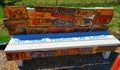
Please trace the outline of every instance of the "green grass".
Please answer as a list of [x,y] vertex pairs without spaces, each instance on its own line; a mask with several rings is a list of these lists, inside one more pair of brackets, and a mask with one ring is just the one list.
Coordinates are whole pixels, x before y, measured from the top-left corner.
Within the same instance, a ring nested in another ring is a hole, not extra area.
[[6,29],[3,22],[4,14],[3,8],[4,7],[0,6],[0,43],[8,42],[10,39],[10,35],[8,33],[7,27]]
[[[57,1],[57,6],[61,6],[72,7],[113,7],[115,11],[114,17],[113,18],[110,24],[109,25],[110,29],[108,30],[118,38],[120,38],[120,34],[118,32],[120,32],[120,12],[119,8],[120,10],[120,5],[118,5],[114,4],[116,0],[107,0],[107,4],[105,4],[105,0],[57,0],[58,2]],[[56,6],[56,0],[23,0],[20,2],[16,2],[15,5],[21,6],[25,5],[23,6],[29,6],[31,7],[36,5],[43,6]],[[4,27],[3,22],[1,18],[5,17],[4,16],[3,13],[2,6],[0,6],[0,43],[7,42],[10,40],[10,37],[6,28]],[[116,34],[117,31],[118,34]]]
[[3,21],[3,19],[0,19],[0,43],[8,42],[10,39],[10,35],[9,35],[7,30],[4,26]]
[[[44,6],[48,5],[51,6],[49,5],[54,6],[56,5],[56,1],[57,1],[57,4],[58,6],[62,4],[72,4],[70,5],[75,4],[91,4],[89,3],[93,4],[97,4],[95,3],[101,4],[105,4],[105,2],[105,0],[25,0],[20,1],[22,2],[17,2],[16,5],[24,5],[28,6],[37,5],[41,5],[39,6],[43,5],[41,6],[46,5]],[[117,1],[115,0],[106,0],[107,2],[106,3],[113,3]]]
[[10,40],[10,34],[9,36],[8,32],[3,23],[4,14],[2,6],[0,6],[0,43],[7,42]]

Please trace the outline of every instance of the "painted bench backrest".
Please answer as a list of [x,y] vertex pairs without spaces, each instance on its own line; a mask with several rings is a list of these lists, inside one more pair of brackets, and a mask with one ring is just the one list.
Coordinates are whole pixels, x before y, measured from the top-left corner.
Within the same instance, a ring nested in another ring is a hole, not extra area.
[[114,12],[113,8],[76,8],[58,7],[41,7],[37,6],[33,8],[28,8],[20,6],[8,6],[4,7],[4,10],[6,18],[9,18],[5,20],[4,19],[5,25],[8,29],[10,35],[17,34],[33,34],[42,33],[46,33],[69,32],[75,32],[79,31],[79,32],[96,31],[100,31],[107,30],[108,28],[108,26],[107,26],[110,22],[113,16]]

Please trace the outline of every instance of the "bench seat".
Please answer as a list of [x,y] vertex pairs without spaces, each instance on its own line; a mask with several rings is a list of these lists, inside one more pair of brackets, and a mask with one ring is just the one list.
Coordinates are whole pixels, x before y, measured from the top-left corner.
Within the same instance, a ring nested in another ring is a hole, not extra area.
[[120,41],[118,40],[112,35],[107,31],[101,31],[97,32],[78,32],[68,33],[64,33],[48,34],[34,34],[18,35],[13,35],[13,36],[10,41],[5,50],[7,52],[16,52],[31,51],[45,51],[54,50],[61,49],[76,48],[83,48],[97,46],[95,47],[100,46],[116,46],[120,45]]

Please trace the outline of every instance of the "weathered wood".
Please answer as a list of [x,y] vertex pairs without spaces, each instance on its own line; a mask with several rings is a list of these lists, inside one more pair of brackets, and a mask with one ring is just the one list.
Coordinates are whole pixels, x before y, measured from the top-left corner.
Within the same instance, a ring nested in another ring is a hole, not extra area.
[[59,8],[55,7],[53,7],[47,6],[49,7],[40,6],[36,6],[34,7],[37,12],[50,12],[54,13],[58,11],[56,10]]
[[99,15],[101,16],[97,15],[99,16],[95,16],[93,20],[93,23],[96,24],[107,24],[111,22],[112,17],[110,16],[103,16]]
[[50,12],[40,12],[32,11],[28,11],[28,18],[31,19],[48,19],[52,18],[52,16]]
[[53,26],[66,26],[70,27],[79,26],[73,21],[74,22],[64,20],[56,19],[54,19],[52,25]]
[[111,16],[112,17],[114,13],[114,10],[112,9],[96,9],[97,15],[106,16]]
[[104,47],[106,46],[102,46],[100,47],[99,47],[95,50],[97,53],[102,52],[115,51],[117,47],[115,46],[108,46]]
[[30,54],[30,52],[15,52],[13,53],[6,53],[6,56],[9,61],[12,60],[27,60],[31,59]]
[[13,20],[9,19],[4,22],[4,23],[7,28],[11,30],[18,28],[24,27],[27,26],[28,22],[26,19],[13,19],[15,20],[11,19]]
[[29,34],[30,34],[43,33],[48,33],[49,30],[48,27],[44,27],[36,26],[29,26],[26,28],[26,32]]
[[73,48],[71,49],[61,49],[57,50],[45,51],[35,51],[31,52],[31,57],[34,58],[39,58],[48,57],[61,56],[68,55],[81,54],[92,54],[93,48]]
[[70,8],[62,7],[58,7],[58,9],[57,13],[60,14],[67,14],[74,15],[76,12],[76,8]]
[[27,21],[29,21],[29,24],[27,25],[32,26],[49,26],[54,22],[50,19],[32,19]]
[[19,7],[15,6],[6,6],[4,7],[5,15],[8,19],[9,18],[13,19],[14,18],[27,18],[27,14],[26,7],[18,6]]
[[6,53],[8,61],[9,60],[30,60],[32,58],[42,58],[47,57],[62,56],[67,55],[82,54],[92,54],[104,52],[114,51],[116,47],[114,46],[110,46],[112,47],[107,46],[99,47],[100,46],[96,47],[98,46],[92,46],[94,47],[82,48],[78,48],[64,49],[55,50],[43,51],[37,51],[23,52],[16,52]]
[[26,27],[28,23],[29,22],[25,19],[18,19],[12,20],[14,19],[10,19],[5,21],[4,22],[5,26],[7,27],[10,35],[17,34],[25,34],[26,32]]
[[86,19],[88,18],[84,19],[79,17],[75,17],[76,26],[89,26],[94,25],[93,20],[91,19]]
[[91,29],[90,27],[90,31],[101,31],[108,30],[109,27],[106,25],[93,25]]
[[75,15],[77,17],[83,18],[86,19],[90,17],[94,17],[97,13],[95,9],[77,9]]
[[29,26],[26,28],[26,32],[29,34],[42,33],[57,33],[60,32],[58,33],[71,32],[81,32],[94,31],[103,31],[108,29],[108,27],[107,26],[99,25],[96,25],[92,26],[76,26],[72,27],[66,26]]
[[48,27],[49,31],[47,32],[53,33],[62,32],[66,32],[65,27],[63,26],[50,26]]
[[[3,9],[5,10],[5,14],[7,18],[12,19],[12,20],[3,21],[5,22],[5,26],[8,28],[9,32],[9,34],[22,34],[31,33],[33,32],[29,32],[34,29],[36,31],[33,33],[45,33],[44,31],[46,31],[48,33],[52,32],[56,32],[60,31],[61,32],[65,32],[84,31],[100,31],[107,30],[108,28],[108,26],[104,26],[110,23],[110,22],[113,16],[114,12],[114,10],[109,8],[77,8],[61,7],[44,7],[36,6],[31,10],[27,10],[26,12],[26,7],[11,6],[7,6]],[[45,25],[46,26],[49,27],[43,31],[42,29],[43,29]],[[52,29],[58,29],[54,26],[59,26],[58,30],[57,31],[53,30]],[[30,26],[36,26],[34,27],[28,27]],[[47,31],[47,29],[51,29],[51,30]],[[39,27],[40,25],[42,28]],[[34,28],[37,27],[37,29]],[[27,33],[26,31],[27,28]],[[40,31],[42,30],[42,32]],[[25,18],[27,19],[24,19]],[[61,27],[62,26],[64,27]]]
[[74,19],[74,16],[73,15],[65,14],[57,14],[56,13],[52,14],[53,17],[57,19],[69,21],[72,21],[73,23]]

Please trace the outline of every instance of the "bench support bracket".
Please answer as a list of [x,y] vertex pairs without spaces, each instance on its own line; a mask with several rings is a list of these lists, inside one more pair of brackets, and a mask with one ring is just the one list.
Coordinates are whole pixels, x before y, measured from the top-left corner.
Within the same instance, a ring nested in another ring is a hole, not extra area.
[[110,53],[112,52],[104,52],[103,51],[102,56],[104,59],[109,59]]
[[23,60],[17,60],[16,62],[18,67],[22,67],[23,65]]

